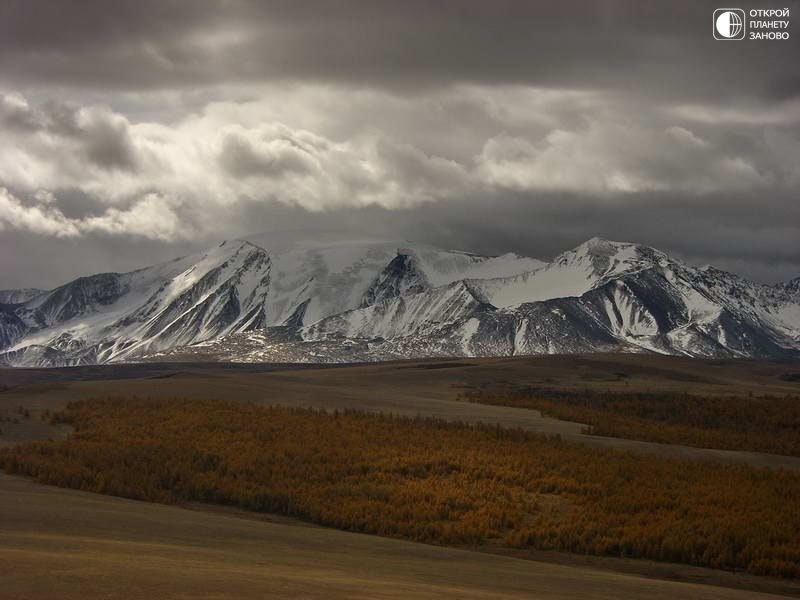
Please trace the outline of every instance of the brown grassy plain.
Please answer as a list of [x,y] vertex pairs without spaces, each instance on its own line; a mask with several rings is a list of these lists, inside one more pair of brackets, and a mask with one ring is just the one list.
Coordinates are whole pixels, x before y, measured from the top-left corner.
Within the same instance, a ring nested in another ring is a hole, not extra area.
[[[60,410],[69,400],[117,395],[159,398],[238,399],[262,404],[331,409],[355,409],[411,416],[426,416],[472,423],[481,422],[559,435],[564,439],[590,445],[683,458],[696,458],[800,470],[800,458],[760,453],[680,446],[581,434],[584,424],[543,417],[537,410],[459,402],[458,397],[469,390],[505,391],[524,387],[571,391],[668,392],[718,395],[775,394],[800,394],[800,381],[792,377],[800,372],[800,361],[702,360],[650,355],[586,355],[399,362],[337,367],[296,368],[261,365],[228,365],[212,363],[122,365],[65,369],[17,369],[0,371],[0,413],[23,406],[37,416],[43,410]],[[47,434],[38,429],[27,434],[15,433],[15,440],[40,439]]]
[[[616,573],[578,558],[570,564],[555,564],[425,545],[328,529],[279,520],[255,519],[248,514],[189,510],[39,485],[25,479],[0,474],[0,596],[5,600],[83,600],[91,597],[118,600],[227,600],[256,598],[291,599],[482,599],[615,600],[620,599],[766,600],[800,594],[791,583],[671,565],[666,571],[639,561],[632,568],[643,574]],[[658,576],[680,577],[686,581],[663,581]],[[719,585],[749,588],[740,591]]]
[[[800,596],[797,583],[670,564],[535,551],[505,551],[522,560],[347,533],[221,509],[193,511],[41,486],[20,478],[0,476],[0,597],[5,598],[287,598],[768,598],[756,591]],[[459,402],[458,396],[469,390],[499,391],[529,387],[548,389],[694,393],[718,395],[800,394],[800,361],[703,361],[660,356],[605,355],[406,362],[328,368],[205,364],[124,365],[67,369],[0,369],[0,415],[12,415],[22,407],[31,414],[17,423],[0,423],[0,446],[69,434],[69,427],[51,428],[38,419],[43,411],[61,410],[68,401],[112,394],[159,398],[240,399],[266,405],[360,410],[495,424],[558,435],[585,444],[684,458],[694,458],[800,470],[800,458],[699,448],[582,435],[582,424],[547,418],[533,410]]]

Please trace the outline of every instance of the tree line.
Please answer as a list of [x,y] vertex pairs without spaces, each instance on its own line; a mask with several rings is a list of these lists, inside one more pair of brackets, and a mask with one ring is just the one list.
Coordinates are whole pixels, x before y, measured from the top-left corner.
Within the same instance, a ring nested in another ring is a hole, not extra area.
[[44,483],[162,503],[208,502],[282,514],[342,529],[445,545],[532,548],[611,556],[637,557],[788,577],[800,577],[800,477],[798,473],[638,455],[582,446],[518,430],[348,411],[333,413],[223,401],[104,398],[71,403],[52,420],[72,424],[75,433],[64,440],[31,443],[0,450],[0,466],[8,473],[29,475]]
[[461,399],[470,402],[535,409],[555,418],[588,424],[587,433],[662,443],[669,443],[709,448],[754,451],[795,456],[800,456],[800,395],[752,395],[744,396],[724,395],[706,396],[683,393],[661,392],[641,393],[601,391],[554,391],[531,389],[507,391],[474,390],[462,394]]

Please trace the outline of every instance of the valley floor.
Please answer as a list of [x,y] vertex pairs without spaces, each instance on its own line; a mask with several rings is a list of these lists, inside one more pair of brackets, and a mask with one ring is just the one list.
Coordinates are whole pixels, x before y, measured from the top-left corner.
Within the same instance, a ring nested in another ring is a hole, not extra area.
[[[583,424],[543,417],[538,411],[504,406],[493,406],[459,401],[459,395],[474,390],[530,387],[574,391],[589,390],[631,392],[684,392],[715,395],[750,394],[800,395],[800,380],[792,379],[800,370],[800,361],[704,360],[655,355],[617,355],[598,354],[507,358],[396,362],[334,367],[316,366],[199,363],[187,364],[138,364],[56,369],[0,369],[0,417],[22,407],[34,412],[60,410],[69,400],[116,395],[162,398],[224,399],[250,401],[258,404],[345,410],[350,409],[469,422],[482,422],[554,435],[587,445],[689,459],[699,459],[800,470],[800,458],[765,453],[701,448],[582,434]],[[24,421],[19,425],[2,427],[1,444],[51,436],[46,429]]]
[[[800,596],[798,583],[645,561],[528,552],[505,556],[431,546],[322,528],[274,517],[217,509],[190,510],[43,486],[24,478],[0,475],[0,598],[12,600],[91,598],[434,598],[685,598],[710,599],[769,598],[768,593]],[[457,399],[466,391],[528,386],[545,389],[619,391],[666,391],[725,395],[754,393],[796,395],[800,392],[800,361],[712,361],[641,355],[596,355],[406,362],[334,367],[200,364],[120,365],[66,369],[0,369],[0,446],[68,435],[68,426],[51,427],[37,418],[43,412],[60,410],[71,400],[110,395],[147,397],[243,400],[263,405],[299,406],[427,416],[466,422],[484,422],[551,434],[580,443],[661,455],[800,470],[800,457],[718,450],[583,435],[581,424],[547,418],[534,410],[469,403]]]
[[[0,597],[8,600],[137,599],[247,599],[428,598],[629,599],[764,600],[783,596],[617,573],[589,567],[554,564],[424,545],[332,530],[281,520],[274,522],[152,504],[38,485],[24,478],[0,475]],[[797,595],[791,584],[748,578],[764,588],[784,586],[776,590]],[[718,572],[716,583],[732,585],[739,576]],[[692,569],[674,566],[674,577],[691,578]]]

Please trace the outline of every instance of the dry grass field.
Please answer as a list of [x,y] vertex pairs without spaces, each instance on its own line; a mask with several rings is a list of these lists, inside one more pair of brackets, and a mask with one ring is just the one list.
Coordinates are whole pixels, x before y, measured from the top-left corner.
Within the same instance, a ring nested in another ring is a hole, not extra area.
[[[0,476],[0,598],[326,598],[767,598],[762,592],[800,597],[800,585],[794,582],[664,563],[527,550],[493,549],[505,556],[457,550],[343,532],[225,509],[188,510],[42,486],[18,477]],[[0,369],[0,447],[69,435],[69,425],[49,426],[41,416],[63,409],[69,401],[106,396],[243,400],[263,405],[344,409],[485,423],[551,434],[587,445],[679,458],[700,459],[763,467],[800,469],[800,457],[653,443],[581,434],[584,424],[543,417],[537,410],[461,402],[465,391],[498,392],[526,388],[569,391],[687,393],[721,397],[753,394],[800,395],[800,361],[704,361],[661,356],[603,355],[387,363],[336,367],[302,367],[274,365],[150,364],[60,369]]]
[[29,475],[42,483],[130,498],[171,504],[205,502],[292,517],[335,528],[449,546],[553,550],[600,556],[641,558],[788,578],[800,578],[800,515],[794,502],[800,495],[800,473],[645,456],[591,448],[517,430],[346,411],[337,414],[310,409],[291,409],[220,400],[110,398],[73,402],[53,419],[71,424],[76,432],[66,440],[25,444],[0,451],[0,466],[9,474]]
[[[189,510],[38,485],[26,479],[0,475],[0,596],[5,600],[82,600],[96,598],[127,600],[320,599],[420,599],[424,598],[590,600],[644,599],[651,600],[767,600],[781,595],[612,572],[595,566],[554,564],[431,546],[333,530],[289,522],[250,518],[246,515]],[[725,585],[770,587],[758,579],[688,568],[670,568],[670,575]],[[772,586],[775,592],[798,594],[797,589],[781,583]]]
[[[21,406],[38,415],[41,411],[62,409],[69,400],[117,395],[163,398],[229,399],[250,401],[268,405],[338,409],[349,408],[411,416],[426,416],[473,423],[481,422],[563,436],[567,440],[608,448],[614,448],[681,458],[696,458],[800,470],[800,458],[761,453],[697,448],[581,434],[584,424],[542,417],[539,411],[458,401],[465,391],[540,388],[571,391],[668,392],[718,395],[775,394],[800,394],[800,361],[702,360],[650,355],[586,355],[389,363],[336,367],[307,367],[259,365],[189,364],[143,364],[57,369],[0,369],[0,414],[13,412]],[[0,427],[9,431],[0,436],[0,446],[13,434],[14,439],[40,439],[47,433],[38,428],[27,433],[10,433],[11,427]]]

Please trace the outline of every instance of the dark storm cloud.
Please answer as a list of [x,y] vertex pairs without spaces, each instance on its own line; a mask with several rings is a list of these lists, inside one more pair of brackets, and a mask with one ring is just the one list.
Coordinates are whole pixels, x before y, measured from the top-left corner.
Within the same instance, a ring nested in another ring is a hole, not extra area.
[[751,197],[725,194],[688,199],[680,195],[661,193],[642,193],[636,199],[614,207],[584,195],[560,194],[514,195],[498,201],[473,199],[456,208],[445,204],[431,205],[408,216],[407,231],[424,232],[429,241],[446,238],[455,247],[471,247],[480,252],[495,253],[511,250],[523,254],[548,258],[593,236],[652,245],[695,264],[710,263],[722,268],[735,263],[740,266],[735,271],[758,280],[774,281],[796,277],[800,272],[800,249],[796,242],[800,237],[800,209],[793,194],[772,195],[767,211],[755,211]]
[[124,121],[105,119],[101,117],[90,120],[85,131],[85,137],[84,142],[88,159],[93,163],[105,169],[117,169],[129,171],[135,171],[137,167],[136,153],[127,130],[127,125]]
[[235,177],[281,177],[288,174],[300,174],[309,173],[313,168],[313,158],[308,148],[287,136],[276,140],[268,140],[259,147],[252,141],[241,135],[230,133],[223,138],[219,161],[224,170]]
[[29,138],[40,135],[52,138],[59,138],[75,144],[91,163],[105,169],[113,170],[136,171],[138,160],[129,133],[127,120],[106,110],[94,109],[79,111],[61,103],[50,101],[37,108],[32,108],[22,97],[0,94],[0,127],[12,133],[21,133]]
[[[107,203],[103,200],[84,191],[76,188],[59,188],[57,201],[59,210],[63,213],[65,217],[72,219],[82,219],[95,215],[99,215],[103,213],[107,207]],[[6,186],[7,191],[17,198],[26,198],[26,194],[24,190],[17,189],[13,186]]]
[[585,195],[554,193],[548,194],[506,194],[501,197],[470,197],[396,210],[373,206],[310,212],[295,204],[269,203],[253,200],[240,204],[230,220],[220,224],[217,230],[189,240],[150,240],[144,245],[137,237],[96,235],[79,238],[61,238],[10,231],[0,234],[0,289],[29,286],[48,287],[91,272],[130,270],[208,247],[222,240],[268,231],[297,232],[297,236],[313,236],[315,232],[338,232],[343,238],[373,236],[424,242],[442,247],[495,255],[510,251],[547,260],[593,236],[653,245],[695,265],[710,264],[759,281],[772,282],[789,280],[800,275],[800,207],[793,192],[775,195],[756,212],[751,196],[729,195],[690,199],[670,194],[641,194],[635,201],[616,209]]
[[793,191],[775,192],[760,210],[754,210],[753,198],[746,194],[711,194],[701,198],[691,198],[669,193],[638,193],[634,201],[610,207],[607,200],[568,193],[517,193],[498,196],[475,196],[428,204],[410,209],[392,210],[376,206],[335,209],[311,214],[299,206],[250,202],[241,205],[230,232],[295,231],[302,236],[316,231],[337,232],[344,237],[374,236],[424,242],[443,247],[492,255],[513,252],[546,260],[594,236],[655,246],[695,265],[712,264],[758,281],[777,282],[800,276],[800,206]]
[[427,86],[457,81],[529,84],[560,87],[644,89],[653,94],[680,94],[693,97],[770,95],[782,98],[797,96],[797,80],[787,79],[790,56],[797,55],[797,36],[782,44],[719,45],[709,36],[714,2],[601,1],[520,2],[515,0],[446,2],[378,0],[339,2],[315,1],[249,2],[230,0],[188,2],[156,0],[83,2],[12,0],[0,7],[0,70],[8,80],[124,88],[194,86],[230,81],[261,81],[267,78],[314,79],[376,85]]
[[764,281],[800,276],[798,192],[800,188],[800,78],[797,74],[799,2],[758,4],[758,8],[791,8],[793,33],[788,41],[720,43],[711,38],[711,16],[717,1],[575,0],[542,2],[466,0],[245,1],[241,0],[6,0],[0,3],[0,228],[0,287],[53,285],[86,272],[131,269],[250,232],[273,229],[332,230],[406,238],[489,254],[510,251],[546,258],[596,235],[654,245],[696,263],[708,262]]
[[0,235],[0,290],[28,286],[50,289],[84,275],[105,272],[124,272],[162,262],[174,257],[188,254],[203,247],[196,242],[151,240],[143,245],[140,239],[114,236],[95,236],[79,238],[46,237],[25,232],[3,231]]
[[745,195],[710,195],[702,199],[689,199],[673,194],[642,194],[619,210],[586,196],[563,193],[537,194],[506,194],[502,197],[475,197],[429,204],[409,210],[389,210],[375,206],[362,209],[340,209],[312,215],[295,206],[275,206],[265,212],[263,206],[252,204],[242,207],[238,230],[255,232],[263,230],[338,231],[344,236],[375,235],[424,242],[443,247],[487,254],[501,254],[509,251],[546,260],[594,236],[655,246],[695,265],[710,264],[760,281],[775,282],[791,279],[800,275],[800,208],[794,194],[785,192],[772,197],[765,211],[754,211],[752,198]]
[[76,112],[67,106],[48,100],[39,110],[32,109],[24,99],[14,96],[0,95],[0,125],[13,131],[29,134],[45,132],[61,136],[78,136],[82,131],[78,125]]

